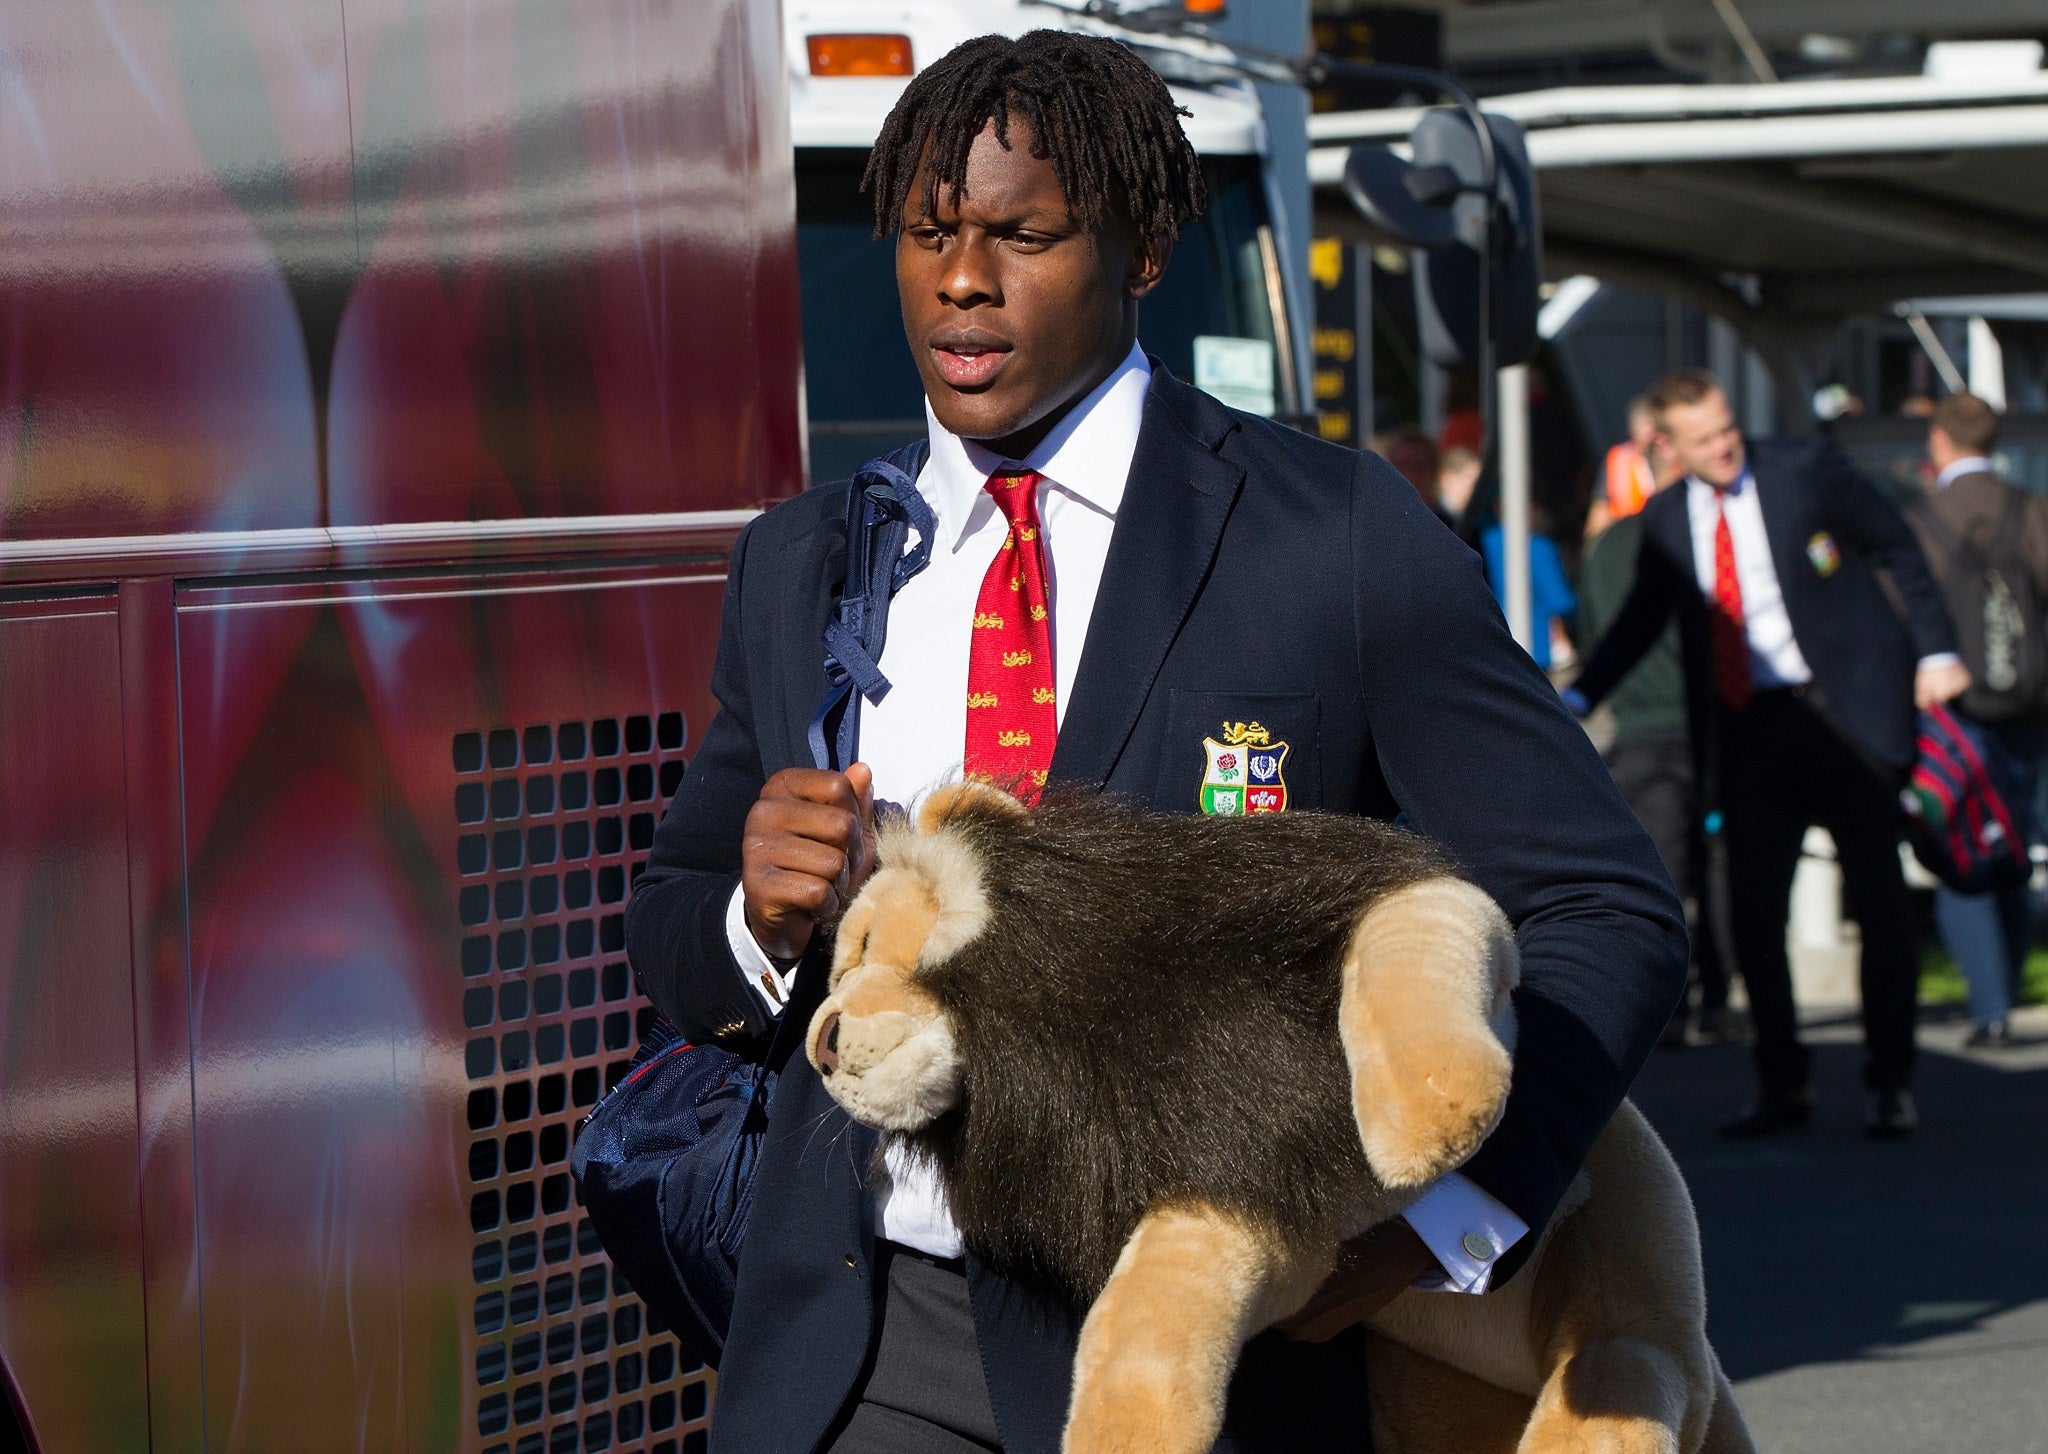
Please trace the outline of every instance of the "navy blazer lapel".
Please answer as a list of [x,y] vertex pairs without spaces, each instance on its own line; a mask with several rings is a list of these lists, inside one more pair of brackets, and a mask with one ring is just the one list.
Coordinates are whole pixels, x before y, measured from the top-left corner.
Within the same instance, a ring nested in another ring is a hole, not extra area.
[[1782,594],[1790,611],[1795,596],[1803,587],[1803,544],[1797,538],[1797,502],[1787,497],[1787,490],[1798,487],[1796,477],[1788,478],[1769,468],[1768,453],[1759,451],[1752,446],[1749,451],[1749,464]]
[[1156,360],[1139,439],[1087,634],[1073,696],[1063,720],[1050,771],[1053,779],[1094,784],[1106,780],[1121,754],[1160,669],[1207,576],[1245,473],[1216,452],[1238,425],[1225,408],[1176,380]]

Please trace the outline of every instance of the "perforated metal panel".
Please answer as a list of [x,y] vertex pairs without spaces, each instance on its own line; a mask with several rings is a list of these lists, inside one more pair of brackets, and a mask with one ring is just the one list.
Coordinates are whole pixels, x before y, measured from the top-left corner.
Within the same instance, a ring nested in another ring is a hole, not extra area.
[[635,992],[624,954],[624,904],[664,805],[682,779],[685,722],[678,712],[462,732],[453,741],[460,914],[465,932],[459,964],[467,1047],[469,1151],[475,1297],[468,1331],[474,1412],[465,1445],[481,1454],[573,1454],[614,1450],[691,1454],[706,1446],[711,1374],[681,1366],[676,1342],[659,1329],[610,1263],[575,1199],[567,1162],[576,1122],[622,1076],[650,1008]]

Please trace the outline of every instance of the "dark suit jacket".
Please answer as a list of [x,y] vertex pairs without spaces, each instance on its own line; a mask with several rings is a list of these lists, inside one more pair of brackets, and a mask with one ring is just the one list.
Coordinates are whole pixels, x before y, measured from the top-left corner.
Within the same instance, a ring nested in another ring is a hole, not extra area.
[[[2007,483],[1993,471],[1977,471],[1957,477],[1948,486],[1932,489],[1919,508],[1906,512],[1931,568],[1957,621],[1973,607],[1981,611],[1983,601],[1960,594],[1949,598],[1953,547],[1964,541],[1996,559],[2000,546],[2031,576],[2038,599],[2048,602],[2048,500]],[[1996,695],[1980,692],[1987,673],[1981,628],[1964,641],[1965,661],[1976,682],[1957,704],[1966,712],[1981,711]],[[1998,540],[2000,532],[2009,532],[2009,538]]]
[[[1546,680],[1508,635],[1478,563],[1387,464],[1231,410],[1158,367],[1076,684],[1050,770],[1055,780],[1102,785],[1165,810],[1194,811],[1205,764],[1202,742],[1227,720],[1258,720],[1285,743],[1290,805],[1407,818],[1449,849],[1517,924],[1523,959],[1515,1085],[1503,1123],[1466,1173],[1540,1230],[1656,1038],[1685,982],[1682,912],[1651,846]],[[830,486],[785,503],[747,528],[732,557],[713,686],[722,706],[664,820],[628,912],[629,951],[647,993],[691,1037],[759,1038],[769,1023],[730,955],[723,919],[739,875],[741,826],[767,775],[809,761],[805,728],[825,688],[819,639],[842,572],[844,486]],[[713,1439],[719,1450],[803,1451],[815,1448],[857,1380],[871,1333],[873,1224],[862,1176],[874,1142],[844,1118],[800,1055],[777,1087],[721,1379]],[[971,1291],[994,1410],[1010,1454],[1056,1450],[1066,1407],[1076,1317],[1040,1291],[969,1262]],[[1224,1450],[1355,1449],[1364,1414],[1354,1339],[1308,1349],[1270,1337],[1254,1342],[1235,1386]],[[822,994],[813,974],[787,1012],[807,1016]],[[1532,1234],[1502,1264],[1507,1276],[1536,1241]]]
[[[1794,637],[1811,670],[1819,708],[1872,767],[1903,775],[1915,755],[1914,673],[1919,658],[1955,650],[1954,632],[1924,558],[1901,512],[1837,451],[1823,441],[1763,441],[1749,445],[1749,459]],[[1696,753],[1707,754],[1717,723],[1708,602],[1699,587],[1686,498],[1688,487],[1683,481],[1654,496],[1643,510],[1643,536],[1633,588],[1619,615],[1593,652],[1575,686],[1591,703],[1600,701],[1653,644],[1674,613],[1679,621],[1690,721]],[[1888,577],[1905,615],[1889,600],[1880,575]]]

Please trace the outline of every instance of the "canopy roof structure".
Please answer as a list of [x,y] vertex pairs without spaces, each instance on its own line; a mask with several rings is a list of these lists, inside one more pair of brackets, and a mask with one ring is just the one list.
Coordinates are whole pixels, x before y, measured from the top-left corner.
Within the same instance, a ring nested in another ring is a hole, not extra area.
[[[1457,71],[1565,56],[1594,57],[1622,52],[1649,52],[1681,70],[1710,61],[1717,49],[1738,67],[1725,17],[1705,0],[1439,0],[1419,0],[1442,16],[1445,59]],[[2040,34],[2042,22],[2039,0],[1740,0],[1741,20],[1763,46],[1774,53],[1796,50],[1807,37],[1831,37],[1854,46],[1896,37],[1991,38]]]
[[[2003,79],[1882,78],[1756,84],[1584,87],[1491,98],[1484,105],[1523,124],[1538,177],[1547,274],[1589,274],[1618,285],[1650,288],[1696,303],[1734,323],[1788,385],[1806,382],[1811,362],[1845,317],[1913,298],[2048,292],[2048,72]],[[1318,231],[1358,237],[1363,229],[1340,189],[1345,155],[1358,142],[1399,147],[1421,112],[1412,109],[1324,114],[1311,118],[1311,180],[1316,189]]]

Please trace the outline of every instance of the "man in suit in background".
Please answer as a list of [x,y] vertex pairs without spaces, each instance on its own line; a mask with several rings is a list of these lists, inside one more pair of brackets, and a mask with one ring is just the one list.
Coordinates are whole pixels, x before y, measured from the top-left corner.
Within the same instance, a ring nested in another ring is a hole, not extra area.
[[[1201,173],[1164,84],[1129,50],[1105,39],[1039,32],[969,41],[913,79],[878,141],[870,171],[879,233],[893,233],[905,326],[928,396],[929,454],[914,482],[935,515],[929,563],[897,593],[878,667],[890,685],[860,704],[860,761],[840,773],[814,768],[806,731],[826,689],[821,634],[843,582],[847,485],[812,490],[751,524],[733,548],[713,688],[722,705],[659,832],[628,911],[628,950],[646,991],[688,1036],[759,1046],[777,1015],[808,1018],[822,996],[831,923],[870,867],[874,798],[906,802],[962,770],[1009,783],[1102,787],[1167,811],[1319,808],[1408,819],[1446,848],[1517,924],[1522,961],[1514,1089],[1501,1126],[1465,1168],[1360,1244],[1317,1306],[1360,1317],[1413,1282],[1477,1293],[1519,1266],[1668,1017],[1685,973],[1681,911],[1650,845],[1543,677],[1510,639],[1473,556],[1387,464],[1238,412],[1175,380],[1137,348],[1139,304],[1167,267],[1173,236],[1202,210]],[[712,1424],[714,1450],[921,1454],[1056,1450],[1067,1407],[1078,1313],[1037,1283],[1000,1275],[967,1255],[928,1167],[875,1149],[797,1055],[776,1085]],[[1356,1326],[1319,1345],[1268,1335],[1249,1344],[1233,1386],[1221,1450],[1356,1451],[1367,1428]],[[1214,738],[1260,731],[1270,766],[1256,792],[1211,782]]]
[[[1804,1125],[1811,1119],[1810,1054],[1800,1042],[1786,946],[1788,899],[1806,828],[1817,821],[1832,833],[1862,935],[1861,988],[1871,1135],[1903,1137],[1918,1125],[1910,1088],[1917,1007],[1917,936],[1899,859],[1899,789],[1915,757],[1915,707],[1949,699],[1969,685],[1941,597],[1901,513],[1840,455],[1820,440],[1746,443],[1718,380],[1690,369],[1661,378],[1647,394],[1659,422],[1659,441],[1686,471],[1683,480],[1645,506],[1636,577],[1626,603],[1566,699],[1581,714],[1602,699],[1652,646],[1674,613],[1679,622],[1690,725],[1710,803],[1721,811],[1728,858],[1734,955],[1751,999],[1759,1090],[1754,1102],[1720,1129],[1734,1138],[1767,1135]],[[1901,621],[1878,578],[1887,574],[1907,609]]]
[[[1928,432],[1928,457],[1936,472],[1929,495],[1907,514],[1948,600],[1974,684],[1955,705],[2005,750],[2025,802],[2032,807],[2044,747],[2048,747],[2048,701],[2042,697],[2039,638],[2048,628],[2040,609],[2048,599],[2048,500],[2013,487],[1999,476],[1989,456],[1998,439],[1998,417],[1985,401],[1967,393],[1946,396],[1937,404]],[[2024,884],[1994,894],[1964,895],[1943,885],[1936,888],[1936,921],[1943,941],[1966,978],[1973,1029],[1965,1043],[1977,1049],[2011,1045],[2009,1019],[2033,936],[2032,890]],[[1986,599],[1985,572],[1996,574],[2007,588],[1995,599]],[[2020,618],[2001,625],[1995,619],[2003,611]],[[1993,635],[2000,636],[1997,661],[1991,660]]]

